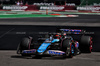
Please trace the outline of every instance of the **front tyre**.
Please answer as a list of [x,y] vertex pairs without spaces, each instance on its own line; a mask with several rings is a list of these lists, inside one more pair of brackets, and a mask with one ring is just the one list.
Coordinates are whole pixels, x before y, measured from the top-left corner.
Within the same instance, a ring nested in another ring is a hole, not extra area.
[[71,40],[65,39],[62,44],[62,49],[65,53],[63,56],[63,58],[69,57],[67,58],[72,58],[75,52],[75,48],[74,44],[72,44]]
[[18,46],[17,50],[17,54],[21,54],[23,56],[28,56],[24,54],[22,52],[23,50],[27,50],[30,49],[31,40],[33,39],[27,38],[23,38],[19,45]]
[[28,38],[23,38],[20,44],[23,50],[25,50],[29,49],[30,39]]

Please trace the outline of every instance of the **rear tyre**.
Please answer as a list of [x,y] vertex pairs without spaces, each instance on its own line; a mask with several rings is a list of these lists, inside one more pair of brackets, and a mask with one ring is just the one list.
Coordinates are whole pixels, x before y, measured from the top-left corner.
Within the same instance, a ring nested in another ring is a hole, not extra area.
[[74,44],[72,44],[71,40],[65,39],[62,44],[62,49],[65,53],[63,56],[63,58],[68,58],[66,57],[71,58],[72,58],[74,54],[75,50],[75,48]]
[[93,42],[92,41],[92,37],[90,36],[82,36],[80,42],[80,48],[81,52],[90,53],[92,52],[92,46]]

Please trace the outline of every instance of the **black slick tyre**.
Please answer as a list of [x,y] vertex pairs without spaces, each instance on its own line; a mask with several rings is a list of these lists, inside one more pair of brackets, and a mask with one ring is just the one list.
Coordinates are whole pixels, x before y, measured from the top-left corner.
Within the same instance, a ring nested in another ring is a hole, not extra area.
[[92,41],[92,37],[90,36],[82,36],[80,42],[80,48],[81,52],[90,53],[92,52],[92,46],[93,42]]
[[74,51],[75,47],[72,43],[71,40],[67,39],[65,39],[64,41],[63,39],[62,45],[62,49],[65,53],[63,56],[63,58],[68,58],[66,57],[71,58],[72,58],[74,54],[75,50]]

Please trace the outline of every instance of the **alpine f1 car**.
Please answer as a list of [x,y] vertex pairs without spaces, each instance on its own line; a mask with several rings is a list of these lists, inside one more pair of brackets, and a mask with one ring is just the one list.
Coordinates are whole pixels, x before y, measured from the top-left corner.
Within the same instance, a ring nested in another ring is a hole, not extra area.
[[[84,30],[74,29],[59,29],[59,31],[53,33],[49,33],[45,34],[45,37],[39,37],[36,43],[34,40],[35,39],[31,37],[23,38],[22,40],[18,46],[17,50],[17,54],[21,54],[23,56],[30,56],[35,55],[36,58],[42,58],[44,56],[48,56],[46,55],[53,56],[62,56],[64,58],[69,57],[71,58],[76,55],[81,53],[82,52],[91,53],[92,49],[93,41],[92,43],[92,38],[91,36],[87,36],[86,33],[88,33]],[[77,38],[79,39],[77,40],[74,39],[78,37],[79,37],[81,38]],[[71,36],[75,35],[74,38]],[[78,36],[79,35],[81,36]]]

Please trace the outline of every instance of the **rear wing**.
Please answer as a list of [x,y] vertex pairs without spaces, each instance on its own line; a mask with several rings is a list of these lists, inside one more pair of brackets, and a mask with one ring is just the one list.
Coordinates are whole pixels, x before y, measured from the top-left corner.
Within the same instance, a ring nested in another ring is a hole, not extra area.
[[82,32],[84,30],[74,29],[60,29],[60,31],[71,32]]
[[65,32],[67,34],[94,34],[94,32],[86,32],[86,30],[76,29],[59,29],[63,34]]

